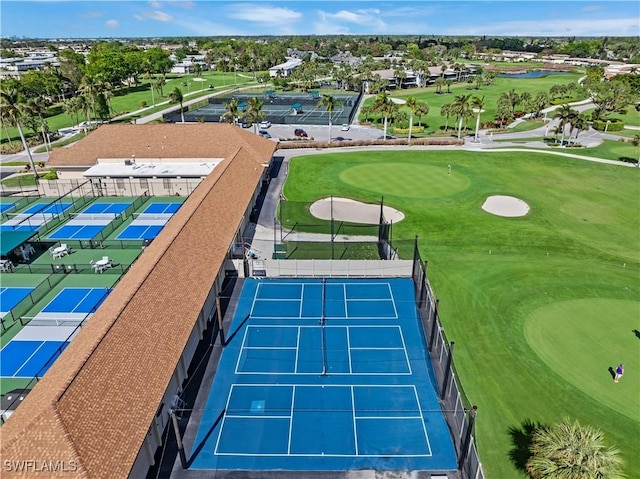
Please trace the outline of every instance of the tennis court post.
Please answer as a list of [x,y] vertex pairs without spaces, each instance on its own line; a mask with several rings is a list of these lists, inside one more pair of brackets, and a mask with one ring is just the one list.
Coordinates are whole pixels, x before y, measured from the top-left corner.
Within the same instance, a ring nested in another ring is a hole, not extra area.
[[478,407],[475,405],[473,405],[469,413],[469,420],[465,437],[464,443],[460,453],[459,464],[460,471],[464,466],[465,461],[467,457],[473,430],[474,425],[477,414]]
[[455,342],[450,342],[449,353],[448,355],[444,373],[445,374],[442,386],[442,390],[440,398],[443,401],[447,393],[450,380],[452,361],[453,357],[453,353]]
[[227,344],[226,343],[223,326],[223,321],[221,309],[220,295],[218,293],[216,296],[216,312],[220,334],[221,344],[223,347]]

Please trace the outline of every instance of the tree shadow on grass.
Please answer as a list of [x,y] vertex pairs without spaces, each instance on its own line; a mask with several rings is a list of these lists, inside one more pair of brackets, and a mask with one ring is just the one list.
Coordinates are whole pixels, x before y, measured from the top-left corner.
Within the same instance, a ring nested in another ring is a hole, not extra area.
[[526,464],[532,455],[530,449],[532,443],[534,430],[545,426],[540,423],[536,423],[526,418],[520,426],[512,426],[509,430],[509,434],[511,437],[512,448],[509,452],[510,459],[517,469],[526,472]]

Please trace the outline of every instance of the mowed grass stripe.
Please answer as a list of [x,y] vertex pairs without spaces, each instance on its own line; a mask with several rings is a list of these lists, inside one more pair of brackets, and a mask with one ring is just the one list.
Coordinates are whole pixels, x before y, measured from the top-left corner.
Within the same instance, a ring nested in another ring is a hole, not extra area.
[[[397,187],[384,195],[385,203],[407,214],[404,220],[394,225],[394,239],[419,237],[423,258],[429,261],[429,276],[440,301],[440,312],[450,340],[456,341],[456,362],[466,394],[480,407],[477,429],[478,446],[489,478],[527,478],[512,461],[513,433],[528,421],[549,424],[568,416],[602,428],[609,444],[620,447],[629,474],[640,469],[637,447],[640,425],[615,405],[609,407],[552,369],[533,348],[525,336],[525,323],[534,312],[558,302],[591,299],[640,303],[639,206],[640,191],[639,170],[545,155],[540,153],[479,153],[459,151],[411,151],[334,153],[292,159],[284,194],[289,200],[310,201],[330,195],[350,197],[367,203],[380,200],[380,179],[394,170],[394,179],[406,185],[424,184],[423,192],[442,184],[448,163],[452,165],[452,174],[465,176],[469,187],[442,197],[407,196]],[[496,194],[515,196],[527,202],[531,208],[529,215],[519,218],[503,218],[486,213],[480,208],[487,196]],[[633,390],[640,377],[629,369],[617,394],[628,395],[625,404],[634,403]],[[355,167],[372,170],[367,174],[346,181],[343,172]],[[621,356],[634,355],[635,347],[620,343],[614,353]],[[438,175],[411,175],[421,166],[431,167]],[[309,212],[299,207],[297,219],[302,221]],[[400,256],[410,257],[411,248],[400,248]],[[594,356],[602,355],[605,349],[591,348]],[[603,356],[596,361],[608,363],[612,358]]]
[[640,382],[632,380],[613,383],[611,373],[623,361],[627,370],[634,372],[640,371],[640,341],[633,330],[640,330],[640,309],[639,302],[598,298],[554,302],[532,312],[525,324],[525,335],[530,345],[552,370],[606,406],[637,421],[640,416]]

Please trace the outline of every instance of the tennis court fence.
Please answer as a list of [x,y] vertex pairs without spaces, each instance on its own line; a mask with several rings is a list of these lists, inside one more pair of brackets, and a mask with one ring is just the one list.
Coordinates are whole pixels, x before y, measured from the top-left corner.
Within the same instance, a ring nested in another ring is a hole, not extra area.
[[463,479],[484,479],[485,475],[480,460],[476,445],[473,429],[477,408],[471,404],[464,392],[459,381],[453,358],[454,343],[448,341],[439,317],[438,303],[427,277],[427,263],[422,261],[416,236],[414,247],[414,255],[412,267],[412,274],[416,295],[416,301],[435,376],[437,380],[437,388],[443,411],[453,439],[458,459],[459,469]]
[[[371,210],[367,217],[367,223],[357,223],[343,220],[340,211],[346,202],[331,197],[326,199],[320,207],[325,210],[320,219],[313,214],[314,208],[318,211],[318,202],[307,202],[291,201],[281,196],[277,210],[277,216],[274,220],[274,259],[324,259],[345,260],[366,259],[375,260],[379,259],[390,260],[398,259],[398,248],[393,241],[393,223],[384,217],[384,201],[382,197],[379,204],[370,204]],[[411,257],[413,246],[412,240],[405,257]]]
[[64,279],[64,275],[53,275],[50,269],[42,272],[51,274],[42,281],[25,297],[0,319],[2,331],[6,331],[11,326],[30,310],[34,307],[35,304],[41,300],[57,285]]

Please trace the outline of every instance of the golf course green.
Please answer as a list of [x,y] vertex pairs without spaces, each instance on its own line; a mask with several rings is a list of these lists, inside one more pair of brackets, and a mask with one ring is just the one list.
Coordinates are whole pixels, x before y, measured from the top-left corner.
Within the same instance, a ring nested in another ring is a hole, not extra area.
[[[284,194],[289,201],[312,201],[331,195],[375,203],[384,194],[384,203],[405,213],[405,219],[393,226],[393,241],[401,257],[411,257],[411,240],[418,235],[422,257],[428,261],[428,276],[440,302],[440,314],[449,340],[456,341],[455,358],[459,378],[467,396],[479,409],[476,425],[477,446],[488,478],[525,478],[517,437],[530,424],[551,424],[567,417],[601,428],[607,444],[620,449],[628,477],[637,477],[640,461],[637,450],[640,433],[640,339],[634,331],[640,330],[640,170],[532,152],[480,152],[409,149],[392,151],[333,153],[292,158]],[[488,213],[480,207],[492,195],[512,196],[526,202],[531,209],[525,216],[509,218]],[[289,208],[288,222],[317,223],[304,208]],[[625,362],[626,373],[619,383],[613,383],[609,368]]]

